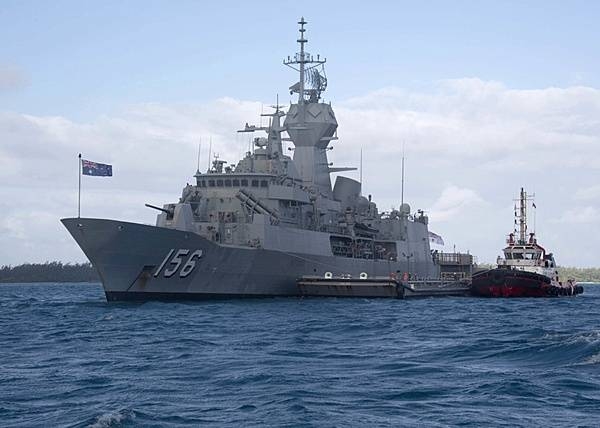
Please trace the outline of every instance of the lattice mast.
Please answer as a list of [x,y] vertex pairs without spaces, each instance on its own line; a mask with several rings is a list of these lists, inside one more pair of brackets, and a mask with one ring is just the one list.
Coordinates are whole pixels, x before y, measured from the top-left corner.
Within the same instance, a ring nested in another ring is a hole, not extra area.
[[[285,65],[299,72],[299,82],[290,87],[290,94],[298,93],[298,104],[301,105],[307,102],[317,102],[320,98],[322,92],[326,89],[327,81],[324,71],[325,58],[321,59],[319,55],[315,58],[305,50],[305,44],[309,42],[305,37],[306,30],[304,27],[308,22],[302,17],[298,23],[300,26],[299,31],[300,35],[297,41],[300,46],[300,52],[296,53],[293,57],[288,56],[283,62]],[[307,89],[308,84],[312,87]],[[308,96],[308,100],[304,97]]]
[[519,206],[518,211],[515,205],[515,235],[517,231],[516,226],[518,223],[519,229],[518,231],[519,235],[518,243],[522,245],[526,244],[528,241],[527,211],[527,202],[534,199],[535,194],[529,196],[524,189],[525,188],[521,188],[519,200]]

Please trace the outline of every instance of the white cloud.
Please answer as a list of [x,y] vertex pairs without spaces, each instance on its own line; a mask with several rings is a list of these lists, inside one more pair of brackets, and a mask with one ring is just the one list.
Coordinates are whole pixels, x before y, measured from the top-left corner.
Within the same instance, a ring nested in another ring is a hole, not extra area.
[[[387,87],[364,96],[332,104],[338,119],[340,141],[333,144],[337,150],[329,153],[336,166],[358,166],[360,147],[364,157],[364,193],[371,193],[382,211],[400,203],[402,141],[406,142],[406,202],[429,213],[431,228],[459,248],[469,249],[482,260],[493,261],[512,226],[512,201],[521,186],[536,194],[537,222],[541,242],[568,265],[591,265],[598,262],[591,256],[600,237],[597,176],[600,169],[600,90],[584,87],[515,90],[498,83],[471,78],[438,82],[428,93]],[[207,167],[208,135],[212,135],[213,149],[224,159],[235,163],[248,148],[249,135],[235,133],[247,122],[258,122],[261,103],[224,98],[201,104],[143,104],[82,124],[65,117],[44,117],[6,112],[0,114],[0,232],[4,238],[0,250],[0,264],[50,260],[83,260],[83,256],[59,223],[58,218],[76,213],[77,187],[77,155],[80,151],[87,159],[114,164],[114,178],[83,178],[82,213],[152,223],[155,213],[143,207],[144,202],[159,204],[174,201],[195,172],[198,140],[203,137],[202,168]],[[572,200],[590,201],[582,213],[569,212]]]
[[453,185],[448,185],[442,192],[439,198],[435,201],[430,209],[430,216],[438,221],[447,221],[463,213],[474,205],[484,203],[483,199],[474,191],[470,189],[457,187]]
[[562,223],[566,225],[577,223],[589,224],[590,223],[597,223],[600,219],[600,212],[597,208],[590,206],[580,207],[567,210],[559,219],[555,220],[556,223]]
[[600,200],[600,184],[582,188],[576,190],[574,195],[574,199],[579,200]]

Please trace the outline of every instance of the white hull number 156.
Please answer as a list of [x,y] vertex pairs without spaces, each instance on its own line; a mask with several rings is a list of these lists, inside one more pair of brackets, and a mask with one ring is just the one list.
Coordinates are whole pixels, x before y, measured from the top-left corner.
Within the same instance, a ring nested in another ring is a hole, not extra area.
[[[172,276],[181,268],[179,275],[182,278],[187,277],[194,269],[196,265],[196,259],[202,258],[203,250],[196,250],[190,254],[190,250],[188,249],[171,249],[163,260],[160,265],[154,273],[154,277],[158,277],[161,271],[165,268],[163,276],[167,278]],[[186,256],[187,260],[183,263]],[[189,257],[187,257],[189,253]]]

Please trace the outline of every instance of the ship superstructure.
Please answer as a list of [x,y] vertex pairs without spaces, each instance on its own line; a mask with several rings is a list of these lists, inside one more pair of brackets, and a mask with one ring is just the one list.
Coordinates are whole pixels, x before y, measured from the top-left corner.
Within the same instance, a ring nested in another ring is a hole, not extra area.
[[[100,219],[62,219],[65,225],[99,272],[109,300],[163,298],[199,298],[217,296],[298,295],[297,278],[306,275],[386,275],[402,273],[414,278],[440,278],[444,258],[429,249],[428,218],[422,210],[413,215],[408,204],[401,204],[398,210],[381,213],[370,195],[363,196],[360,181],[339,175],[332,188],[330,174],[357,169],[348,167],[334,168],[328,159],[331,143],[337,140],[337,121],[331,105],[321,100],[327,84],[324,67],[326,60],[319,55],[314,56],[306,51],[306,20],[299,20],[299,52],[283,61],[298,72],[299,80],[289,88],[291,94],[297,94],[297,101],[285,109],[277,103],[268,115],[268,126],[245,125],[239,132],[258,134],[253,140],[253,149],[234,165],[216,157],[206,172],[195,172],[195,183],[186,186],[179,201],[154,208],[160,210],[155,226]],[[293,143],[293,158],[283,152],[283,141]]]

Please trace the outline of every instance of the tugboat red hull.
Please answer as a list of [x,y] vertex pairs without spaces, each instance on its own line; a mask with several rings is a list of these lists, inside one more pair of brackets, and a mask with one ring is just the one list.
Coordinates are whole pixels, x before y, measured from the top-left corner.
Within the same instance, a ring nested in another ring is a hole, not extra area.
[[472,278],[471,294],[476,296],[485,297],[550,297],[572,295],[583,293],[583,287],[572,284],[565,285],[553,283],[549,277],[532,272],[510,269],[497,268],[475,273]]

